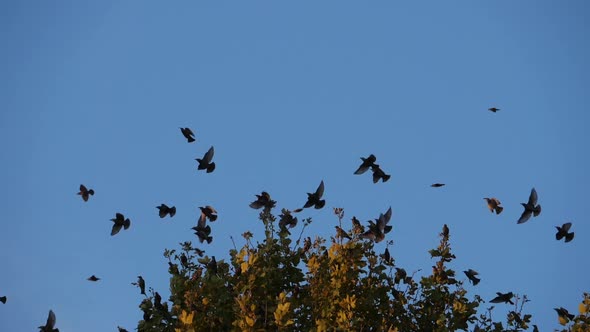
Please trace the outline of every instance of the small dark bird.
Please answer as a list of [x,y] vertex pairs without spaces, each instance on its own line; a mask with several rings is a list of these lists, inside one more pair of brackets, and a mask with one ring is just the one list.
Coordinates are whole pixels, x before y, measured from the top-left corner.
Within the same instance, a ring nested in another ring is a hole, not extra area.
[[381,179],[383,183],[388,181],[389,180],[391,176],[387,174],[381,169],[379,165],[375,164],[371,167],[371,168],[373,172],[373,182],[376,183]]
[[573,320],[575,316],[574,315],[569,313],[565,308],[561,307],[559,308],[554,308],[558,315],[559,323],[562,325],[566,325],[569,321]]
[[7,297],[6,296],[2,296],[1,298],[0,296],[0,303],[1,301],[4,305],[6,303],[7,299]]
[[170,207],[166,206],[168,205],[162,204],[159,206],[155,208],[159,209],[159,214],[160,218],[164,218],[167,214],[168,215],[171,217],[175,216],[176,210],[175,206]]
[[188,259],[187,257],[183,252],[180,257],[181,265],[185,268],[189,267],[188,266]]
[[349,240],[351,240],[352,239],[350,235],[340,227],[339,226],[335,226],[337,235],[335,236],[338,238],[345,238]]
[[308,197],[307,201],[303,207],[304,208],[309,208],[313,206],[316,209],[321,209],[325,204],[325,200],[321,200],[322,197],[324,192],[324,184],[323,179],[320,184],[316,190],[315,193],[307,193]]
[[476,275],[478,275],[478,272],[474,270],[470,269],[466,271],[463,271],[468,278],[472,283],[474,286],[478,284],[479,283],[481,279],[477,278]]
[[40,332],[59,332],[59,329],[55,328],[56,321],[56,317],[53,311],[51,310],[50,309],[48,316],[45,326],[39,326]]
[[514,304],[511,299],[514,297],[514,294],[511,292],[503,294],[504,293],[496,292],[497,296],[489,302],[494,303],[507,303]]
[[360,159],[363,161],[361,165],[359,167],[354,173],[356,175],[362,174],[366,172],[370,167],[374,166],[374,164],[376,161],[376,157],[372,154],[368,156],[370,157],[365,158],[361,157]]
[[139,286],[141,293],[141,294],[146,295],[145,290],[145,280],[141,277],[143,276],[138,276],[138,280],[137,285]]
[[384,238],[386,234],[392,230],[392,226],[386,224],[390,223],[389,222],[392,214],[391,206],[385,214],[381,214],[377,220],[376,218],[376,223],[371,220],[369,223],[369,230],[360,235],[360,238],[370,239],[377,243],[381,242]]
[[442,234],[445,238],[449,236],[449,229],[446,223],[445,225],[444,223],[443,227]]
[[196,158],[199,164],[198,166],[198,170],[206,170],[207,173],[212,173],[215,169],[215,163],[211,161],[214,155],[214,147],[212,146],[205,154],[202,159]]
[[217,274],[217,263],[214,255],[211,259],[207,265],[208,270],[210,270],[212,274]]
[[93,189],[87,189],[82,183],[79,188],[80,191],[76,194],[80,195],[85,202],[88,201],[90,195],[91,196],[95,194],[93,193],[95,193]]
[[482,198],[486,200],[487,204],[488,207],[491,213],[494,213],[495,210],[496,214],[500,214],[503,210],[503,207],[499,206],[501,205],[501,203],[498,199],[494,198]]
[[496,112],[500,110],[500,109],[493,107],[491,108],[488,109],[488,110],[495,113]]
[[538,325],[533,325],[533,332],[539,332],[539,330],[537,326]]
[[157,309],[161,309],[162,307],[161,299],[162,301],[162,299],[159,293],[157,292],[155,292],[154,299],[154,304]]
[[113,228],[112,226],[111,236],[112,236],[116,235],[123,227],[126,231],[130,226],[130,222],[131,223],[129,219],[124,217],[124,215],[120,213],[116,213],[116,218],[110,220],[114,222]]
[[256,201],[252,202],[249,206],[254,209],[259,209],[264,207],[266,209],[270,209],[274,207],[277,201],[273,201],[270,196],[267,192],[263,191],[260,195],[256,195],[257,199]]
[[365,232],[364,226],[362,226],[360,222],[357,218],[353,216],[351,220],[352,222],[353,230],[353,234],[359,234]]
[[127,332],[129,331],[119,326],[117,327],[119,332]]
[[209,219],[209,221],[213,222],[217,220],[217,211],[211,206],[206,206],[204,207],[199,207],[199,208],[201,211],[201,215],[199,221],[200,223],[201,221],[202,220]]
[[446,185],[442,183],[441,183],[435,183],[430,186],[436,188],[441,187]]
[[196,139],[192,136],[195,136],[191,129],[187,127],[188,128],[184,128],[180,127],[180,129],[184,137],[187,139],[188,143],[194,142],[195,140]]
[[392,263],[392,259],[389,251],[387,247],[382,255],[380,255],[387,264]]
[[538,216],[541,212],[541,205],[538,205],[537,202],[538,197],[535,188],[532,188],[529,198],[528,202],[525,204],[526,203],[521,203],[521,204],[524,208],[524,210],[521,216],[517,222],[517,224],[519,224],[524,223],[530,219],[531,215],[535,216],[534,217]]
[[282,209],[282,212],[280,216],[279,214],[279,225],[281,229],[287,228],[292,228],[296,226],[298,221],[297,217],[293,217],[292,212],[286,209]]
[[571,222],[567,222],[569,223],[564,223],[561,227],[557,226],[555,226],[557,230],[556,236],[556,240],[560,240],[565,237],[565,241],[566,243],[571,241],[574,237],[574,232],[569,232],[570,229],[572,224]]
[[95,282],[100,280],[100,278],[99,278],[94,275],[93,275],[88,278],[87,279],[87,280]]
[[199,239],[200,243],[202,243],[206,241],[207,243],[211,243],[213,239],[213,237],[209,235],[211,234],[211,229],[209,225],[207,225],[202,227],[198,226],[190,228],[196,232],[194,233]]

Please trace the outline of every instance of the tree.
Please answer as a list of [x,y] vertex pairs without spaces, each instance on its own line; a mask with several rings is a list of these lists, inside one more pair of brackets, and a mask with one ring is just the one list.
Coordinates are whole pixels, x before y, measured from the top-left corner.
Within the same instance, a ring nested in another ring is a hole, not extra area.
[[[256,244],[250,231],[243,234],[246,244],[240,249],[231,249],[229,261],[215,259],[189,242],[182,243],[180,250],[166,250],[164,255],[169,261],[171,306],[162,302],[158,293],[150,288],[150,295],[139,305],[145,316],[137,325],[140,332],[166,331],[175,332],[220,331],[232,330],[247,331],[275,330],[284,331],[466,331],[470,328],[475,331],[522,331],[537,328],[531,324],[531,315],[522,311],[528,297],[515,295],[513,307],[503,322],[491,319],[494,306],[481,310],[483,299],[477,295],[470,296],[448,264],[456,258],[451,249],[449,228],[444,224],[437,248],[429,251],[435,263],[430,274],[419,277],[396,265],[389,252],[390,240],[383,254],[375,253],[373,241],[365,238],[365,227],[354,221],[348,232],[342,229],[344,209],[334,209],[341,228],[330,239],[303,237],[305,229],[313,220],[305,219],[297,240],[293,241],[290,231],[298,222],[290,211],[283,209],[278,222],[272,211],[276,203],[270,200],[259,216],[265,227],[265,239]],[[590,296],[584,293],[584,300],[580,305],[580,314],[574,318],[561,321],[565,331],[588,331],[590,324]]]

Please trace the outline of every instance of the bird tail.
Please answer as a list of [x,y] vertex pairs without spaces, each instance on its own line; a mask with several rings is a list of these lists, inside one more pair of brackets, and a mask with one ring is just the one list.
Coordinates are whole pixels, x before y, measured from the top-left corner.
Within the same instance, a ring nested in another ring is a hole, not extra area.
[[383,175],[382,180],[382,182],[387,182],[390,178],[392,176],[388,175]]
[[188,144],[189,143],[196,141],[195,140],[195,139],[189,136],[190,137],[187,137]]
[[481,280],[481,279],[474,277],[473,278],[473,284],[474,286],[478,284]]
[[126,218],[123,225],[125,230],[127,230],[130,226],[130,219],[127,218],[127,220]]
[[214,162],[210,164],[208,164],[210,165],[206,167],[207,171],[205,172],[210,173],[214,171],[216,166]]
[[572,241],[574,237],[574,232],[570,233],[569,232],[566,236],[565,234],[565,241],[566,243]]
[[171,218],[172,217],[174,216],[176,212],[176,208],[175,207],[171,207],[169,210],[169,214]]
[[504,208],[500,206],[497,206],[495,209],[497,215],[498,215],[502,212]]
[[537,205],[533,210],[533,214],[535,217],[539,215],[541,212],[541,205]]

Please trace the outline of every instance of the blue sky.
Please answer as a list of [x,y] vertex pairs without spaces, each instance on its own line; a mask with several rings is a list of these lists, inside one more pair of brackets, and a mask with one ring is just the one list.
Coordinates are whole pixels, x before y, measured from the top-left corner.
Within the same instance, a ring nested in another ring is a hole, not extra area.
[[[321,1],[315,2],[93,1],[6,1],[0,3],[0,143],[2,147],[0,247],[0,294],[9,298],[0,308],[1,331],[30,331],[45,321],[49,309],[54,309],[60,331],[116,331],[117,324],[131,330],[141,318],[139,290],[130,285],[140,273],[159,293],[168,294],[167,264],[161,253],[166,248],[177,248],[179,242],[196,239],[189,227],[196,225],[198,206],[213,205],[219,212],[212,244],[200,247],[219,259],[227,258],[231,235],[241,245],[240,234],[249,229],[260,239],[262,229],[256,211],[247,207],[257,193],[266,189],[281,207],[294,208],[302,205],[321,180],[325,181],[326,208],[302,213],[315,219],[305,235],[331,236],[337,221],[330,208],[344,207],[347,222],[354,215],[365,222],[392,206],[392,253],[400,267],[428,272],[433,263],[427,251],[436,246],[442,224],[450,225],[456,271],[472,268],[480,272],[481,284],[465,287],[489,301],[497,291],[527,294],[532,301],[525,306],[543,332],[558,326],[554,307],[564,307],[575,313],[583,291],[589,291],[587,258],[590,229],[585,211],[590,162],[587,151],[590,95],[590,50],[588,43],[590,6],[586,1],[386,2]],[[361,157],[373,153],[392,180],[374,185],[369,174],[353,176]],[[515,225],[532,187],[536,188],[544,212],[524,225]],[[197,173],[194,158],[201,156],[214,145],[217,168],[213,174]],[[576,238],[568,244],[554,240],[555,226],[571,220]],[[120,211],[133,221],[130,229],[110,237],[111,220]],[[482,197],[498,197],[506,208],[500,216],[490,214]],[[175,218],[160,220],[155,207],[163,202],[178,208]],[[188,145],[178,130],[182,125],[194,129],[198,142]],[[81,182],[97,192],[86,204],[76,193]],[[97,283],[85,281],[92,273],[104,279]],[[495,319],[510,308],[499,305]],[[448,184],[442,188],[429,188],[434,181]],[[494,106],[502,109],[494,114],[486,110]]]

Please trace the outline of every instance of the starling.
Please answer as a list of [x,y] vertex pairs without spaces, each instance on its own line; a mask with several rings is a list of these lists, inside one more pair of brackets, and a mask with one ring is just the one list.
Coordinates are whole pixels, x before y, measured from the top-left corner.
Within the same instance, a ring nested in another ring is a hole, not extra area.
[[54,329],[56,322],[56,317],[53,311],[51,310],[50,309],[48,316],[45,326],[39,326],[40,332],[59,332],[59,329],[55,328]]
[[217,220],[217,211],[211,206],[207,206],[203,207],[199,207],[199,208],[201,211],[201,216],[199,220],[207,218],[209,221],[213,222]]
[[509,303],[513,305],[515,304],[511,300],[514,296],[515,295],[511,292],[503,294],[504,293],[496,292],[497,296],[489,302],[494,303]]
[[362,174],[366,172],[370,167],[374,166],[374,164],[376,161],[376,157],[372,154],[368,156],[370,157],[365,158],[361,157],[360,159],[363,161],[361,165],[359,167],[354,173],[356,175]]
[[194,142],[195,141],[194,134],[191,129],[187,127],[188,128],[183,128],[181,127],[180,129],[184,137],[187,139],[188,143]]
[[337,235],[335,236],[338,238],[348,238],[346,239],[351,240],[352,239],[350,235],[340,227],[339,226],[335,226]]
[[161,301],[162,299],[159,293],[157,292],[155,292],[154,299],[154,304],[157,309],[161,309],[162,307]]
[[82,184],[81,184],[79,189],[80,191],[76,194],[80,195],[85,202],[88,201],[90,195],[91,196],[95,194],[93,193],[95,193],[93,189],[88,189]]
[[386,263],[391,263],[392,261],[392,259],[389,251],[387,247],[384,252],[381,256]]
[[185,268],[189,267],[188,266],[188,259],[187,257],[183,252],[180,257],[180,259],[181,265]]
[[293,217],[292,212],[286,209],[282,209],[282,212],[280,216],[279,214],[279,226],[283,229],[287,227],[292,228],[296,226],[298,221],[297,217]]
[[138,276],[138,280],[137,285],[139,286],[141,293],[141,294],[146,295],[145,290],[145,280],[141,277],[143,276]]
[[94,275],[93,275],[88,278],[86,279],[93,282],[99,281],[101,279],[99,278]]
[[175,206],[170,207],[166,206],[168,205],[162,204],[159,206],[155,208],[159,209],[159,214],[160,218],[164,218],[167,214],[168,215],[171,217],[175,216],[176,210]]
[[206,220],[208,219],[212,222],[217,219],[217,211],[211,206],[206,206],[204,207],[199,207],[201,211],[201,214],[198,221],[197,226],[192,228],[195,232],[195,236],[196,234],[202,244],[206,240],[210,244],[213,238],[209,235],[211,234],[211,229],[209,225],[206,225]]
[[117,327],[119,332],[127,332],[129,331],[119,326]]
[[538,216],[541,212],[541,205],[538,205],[537,202],[538,197],[535,188],[532,188],[529,198],[528,202],[526,204],[524,203],[520,203],[524,206],[524,210],[521,216],[517,222],[519,224],[524,223],[530,219],[531,215],[535,216],[534,217]]
[[564,223],[561,227],[557,226],[555,226],[557,230],[556,236],[556,240],[560,240],[565,237],[565,241],[566,243],[571,241],[574,237],[574,232],[569,232],[570,229],[572,224],[571,222],[567,222],[569,223]]
[[353,232],[355,234],[359,234],[364,232],[364,226],[362,226],[360,222],[357,218],[353,216],[351,220],[352,220]]
[[380,214],[379,218],[375,220],[377,222],[369,221],[369,229],[360,236],[362,238],[370,239],[377,243],[381,242],[384,238],[386,234],[390,232],[393,226],[387,225],[391,217],[392,213],[391,206],[384,214]]
[[308,197],[308,199],[303,208],[309,208],[313,206],[316,209],[321,209],[325,204],[325,200],[321,200],[322,195],[323,197],[324,189],[324,184],[323,179],[320,184],[316,190],[315,193],[307,193]]
[[554,308],[558,315],[559,323],[562,325],[566,325],[569,321],[573,320],[575,316],[574,315],[569,313],[565,308],[561,307],[559,308]]
[[477,278],[476,275],[478,275],[478,272],[474,270],[470,269],[466,271],[463,271],[468,278],[472,283],[474,286],[478,284],[479,283],[481,279]]
[[443,183],[435,183],[431,185],[431,187],[438,188],[446,185]]
[[214,147],[212,146],[205,154],[202,159],[196,158],[199,164],[198,166],[198,170],[206,170],[207,173],[212,173],[215,169],[215,163],[211,162],[214,155]]
[[388,181],[389,180],[391,176],[387,174],[381,169],[379,165],[375,164],[371,166],[371,168],[373,172],[373,182],[376,183],[381,179],[383,183]]
[[491,108],[488,109],[488,110],[495,113],[496,112],[500,110],[500,109],[493,107]]
[[1,298],[0,296],[0,303],[1,301],[4,305],[6,303],[7,299],[7,297],[6,296],[2,296]]
[[501,205],[501,203],[498,199],[491,197],[493,198],[483,198],[486,200],[487,204],[488,207],[491,213],[494,213],[495,210],[496,214],[500,214],[503,210],[503,207],[499,206]]
[[124,217],[124,215],[120,213],[116,213],[116,218],[110,220],[114,222],[113,228],[112,226],[111,236],[112,236],[116,235],[123,227],[126,231],[130,226],[130,222],[131,223],[129,219]]
[[208,264],[207,262],[207,267],[213,274],[217,274],[217,263],[214,255],[211,259]]
[[270,196],[267,192],[263,191],[260,195],[256,195],[257,199],[256,201],[252,202],[249,206],[254,209],[259,209],[264,207],[266,209],[270,209],[274,207],[276,203],[275,201],[271,200]]

